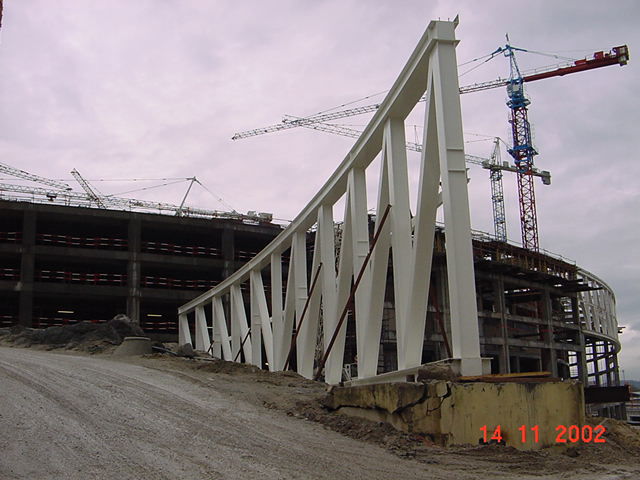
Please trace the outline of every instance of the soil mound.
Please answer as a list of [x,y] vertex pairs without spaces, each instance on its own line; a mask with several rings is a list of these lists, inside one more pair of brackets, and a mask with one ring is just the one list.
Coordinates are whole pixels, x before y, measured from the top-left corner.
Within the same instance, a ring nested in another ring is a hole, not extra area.
[[49,327],[45,329],[35,329],[18,326],[0,331],[0,341],[5,344],[10,344],[22,347],[43,346],[49,349],[62,349],[86,351],[92,353],[104,352],[122,343],[123,339],[128,336],[144,336],[142,329],[136,324],[132,323],[130,319],[123,315],[119,315],[104,323],[95,323],[84,321],[70,325]]

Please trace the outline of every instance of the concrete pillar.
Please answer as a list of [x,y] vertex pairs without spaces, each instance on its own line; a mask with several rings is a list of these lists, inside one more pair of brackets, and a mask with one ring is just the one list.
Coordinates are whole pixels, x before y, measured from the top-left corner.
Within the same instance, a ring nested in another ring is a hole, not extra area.
[[611,355],[612,349],[610,346],[609,342],[605,342],[604,345],[605,364],[606,372],[607,386],[615,386],[614,379],[613,370],[609,356]]
[[511,372],[512,371],[515,373],[519,373],[521,369],[520,366],[520,357],[519,355],[515,355],[513,358],[514,362],[513,368],[511,368]]
[[557,353],[554,347],[554,330],[552,320],[552,304],[549,290],[545,288],[542,292],[542,319],[547,328],[547,332],[545,336],[545,342],[548,346],[545,352],[543,350],[542,361],[547,365],[543,365],[543,369],[551,372],[554,377],[558,377]]
[[576,346],[578,377],[585,387],[588,383],[588,371],[586,361],[586,349],[584,335],[582,331],[582,327],[579,315],[579,308],[577,296],[571,297],[571,307],[574,324],[578,325],[578,330]]
[[127,315],[135,324],[140,324],[140,311],[141,293],[140,289],[141,281],[141,272],[139,256],[141,251],[141,221],[139,215],[133,214],[129,220],[128,229],[128,253],[129,255],[127,269],[127,285],[128,289],[127,300]]
[[35,265],[36,217],[36,211],[24,211],[22,233],[22,248],[19,291],[19,311],[18,324],[29,327],[33,326],[33,288]]
[[221,246],[224,263],[222,278],[225,279],[235,271],[235,244],[234,231],[230,228],[225,227],[222,232]]
[[620,374],[619,363],[617,354],[614,353],[613,356],[613,362],[612,360],[613,365],[614,385],[617,386],[621,385],[620,378]]
[[595,382],[597,386],[601,386],[601,381],[598,362],[598,354],[599,356],[598,347],[598,341],[591,344],[592,353],[593,353],[592,359],[593,367],[593,371],[595,374]]
[[494,303],[496,310],[500,315],[501,336],[503,341],[500,356],[500,373],[510,373],[511,369],[509,357],[509,352],[508,335],[506,313],[506,305],[504,293],[504,281],[502,276],[494,281]]
[[[225,226],[222,232],[221,245],[222,255],[224,263],[222,271],[222,280],[228,278],[235,270],[235,239],[234,230],[233,230],[227,226]],[[223,308],[228,323],[231,318],[230,301],[229,294],[225,294],[222,298]]]

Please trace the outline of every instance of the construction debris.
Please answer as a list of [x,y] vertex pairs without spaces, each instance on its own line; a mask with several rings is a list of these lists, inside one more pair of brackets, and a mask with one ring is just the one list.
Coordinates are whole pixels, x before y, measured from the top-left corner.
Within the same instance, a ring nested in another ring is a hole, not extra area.
[[194,358],[195,354],[194,350],[191,344],[190,343],[186,343],[184,344],[179,346],[176,352],[177,355],[189,358]]
[[18,326],[0,330],[0,344],[11,345],[23,347],[44,346],[48,349],[61,349],[85,351],[91,353],[105,352],[122,343],[125,337],[145,336],[139,325],[135,324],[125,315],[118,315],[105,323],[94,323],[85,321],[69,325],[51,327],[44,329],[35,329]]

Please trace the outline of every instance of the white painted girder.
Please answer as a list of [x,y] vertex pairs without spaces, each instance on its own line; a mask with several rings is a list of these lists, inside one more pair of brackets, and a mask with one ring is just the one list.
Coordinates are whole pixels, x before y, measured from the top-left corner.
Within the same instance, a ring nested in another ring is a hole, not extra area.
[[179,333],[179,345],[183,345],[192,341],[188,323],[187,314],[179,314],[179,323],[178,327]]
[[269,315],[262,277],[259,271],[251,271],[251,304],[252,326],[250,339],[252,348],[252,360],[255,365],[262,367],[262,341],[264,338],[264,348],[266,356],[266,363],[268,363],[269,370],[273,371],[274,366],[273,349],[273,337],[271,321]]
[[[455,22],[432,22],[403,70],[360,138],[333,175],[285,231],[251,261],[216,287],[180,308],[180,338],[190,341],[187,315],[196,310],[198,326],[203,324],[203,305],[213,303],[214,352],[218,348],[226,360],[238,352],[248,329],[240,285],[250,280],[251,334],[245,345],[245,358],[262,365],[262,344],[271,370],[283,369],[290,350],[294,326],[299,329],[296,339],[297,369],[305,377],[313,376],[317,333],[320,317],[323,325],[323,348],[327,348],[335,334],[336,340],[324,366],[325,381],[334,384],[340,382],[344,360],[346,322],[336,331],[354,281],[364,265],[362,281],[354,299],[359,377],[370,377],[377,374],[381,327],[390,251],[394,253],[392,262],[399,369],[416,367],[421,361],[434,241],[436,211],[441,200],[444,208],[453,353],[464,374],[478,373],[481,369],[466,176],[455,54]],[[426,90],[425,124],[415,217],[411,219],[404,125],[405,118]],[[366,166],[382,151],[381,172],[378,188],[376,229],[380,234],[368,264],[364,263],[370,249],[366,191]],[[337,275],[334,239],[333,207],[343,195],[346,200]],[[307,230],[317,223],[311,272],[319,272],[319,280],[313,292],[309,291],[306,239]],[[231,327],[233,342],[229,341],[222,303],[223,295],[231,296]],[[271,283],[271,311],[269,315],[261,272],[270,267]],[[282,254],[288,250],[290,254],[283,304]],[[381,213],[390,205],[387,223],[380,229]],[[196,330],[196,343],[205,344],[205,330]],[[438,183],[442,183],[442,194],[438,192]]]
[[271,253],[270,259],[271,295],[271,302],[272,308],[271,312],[273,339],[272,359],[269,363],[270,370],[276,370],[276,366],[278,362],[278,357],[276,353],[281,348],[281,332],[283,328],[284,319],[283,298],[282,260],[282,253]]
[[276,326],[274,326],[274,355],[275,371],[283,370],[287,355],[290,350],[294,324],[295,316],[295,272],[296,250],[296,243],[294,239],[291,245],[290,255],[285,292],[284,307],[282,317],[282,321]]
[[[348,182],[345,200],[345,211],[342,230],[340,253],[338,264],[337,285],[337,309],[335,317],[325,319],[323,334],[325,352],[338,326],[339,318],[348,300],[354,273],[354,250],[352,212],[351,204],[353,195],[352,188],[353,182]],[[344,355],[347,321],[345,320],[343,327],[339,330],[334,344],[325,364],[325,380],[332,385],[341,381]]]
[[466,375],[475,375],[482,374],[482,364],[480,356],[478,320],[473,262],[469,205],[462,124],[455,47],[455,38],[440,42],[432,54],[430,64],[433,77],[433,88],[430,94],[434,96],[441,176],[446,242],[446,251],[451,329],[452,353],[454,357],[462,362],[461,371]]
[[242,350],[246,363],[252,363],[252,350],[251,341],[249,337],[249,331],[241,286],[235,284],[231,289],[231,301],[232,329],[235,325],[237,336],[231,338],[237,342],[234,346],[233,351],[233,359],[239,358],[238,353]]
[[410,287],[412,242],[411,237],[408,180],[406,151],[404,147],[405,133],[403,120],[395,118],[389,118],[385,126],[382,159],[386,166],[386,173],[389,178],[388,184],[389,190],[389,203],[391,207],[389,218],[391,232],[391,243],[393,267],[394,298],[398,360],[398,369],[406,368],[405,356],[406,352],[405,345],[408,323],[407,301]]
[[364,346],[358,350],[358,375],[366,377],[374,376],[377,372],[380,340],[389,260],[389,254],[391,243],[391,229],[389,220],[381,226],[382,211],[383,213],[389,204],[389,192],[386,162],[381,162],[381,171],[379,179],[378,197],[376,211],[379,212],[376,218],[375,227],[376,232],[380,231],[378,242],[372,253],[362,287],[368,291],[367,302],[363,314],[366,319],[365,326],[365,335]]
[[223,358],[222,349],[222,338],[220,329],[216,322],[216,316],[215,312],[216,308],[216,302],[211,302],[211,316],[212,320],[211,324],[212,336],[211,353],[214,357],[219,359]]
[[440,169],[438,151],[438,142],[433,94],[433,79],[430,74],[426,104],[423,139],[424,148],[421,156],[416,213],[413,219],[413,237],[411,263],[413,268],[410,282],[413,288],[409,291],[406,335],[404,342],[406,351],[405,364],[407,368],[414,367],[422,363],[422,350],[429,295],[432,262],[435,233],[435,224],[437,210],[441,203],[441,195],[439,191]]
[[[350,173],[348,181],[349,197],[348,201],[349,217],[351,224],[352,263],[351,276],[356,278],[361,269],[369,251],[369,235],[366,188],[366,177],[364,169],[354,168]],[[356,319],[361,314],[357,312],[366,312],[366,305],[369,293],[365,287],[356,291],[354,302]],[[366,321],[356,321],[356,337],[357,353],[364,352],[364,340],[366,336],[365,330],[367,325]]]
[[195,349],[202,351],[207,351],[211,344],[204,308],[204,306],[196,306],[195,331]]
[[[302,318],[302,313],[307,302],[308,292],[307,269],[307,254],[306,233],[300,233],[294,236],[295,250],[294,275],[295,297],[295,330],[297,330],[301,324]],[[297,365],[304,363],[303,358],[307,352],[300,348],[296,348]],[[286,332],[291,337],[291,328]],[[288,353],[284,356],[285,362]],[[298,342],[302,339],[298,336]]]
[[227,323],[222,301],[222,297],[213,297],[213,323],[218,332],[221,349],[221,359],[232,361],[233,357],[231,346],[231,340],[228,333]]

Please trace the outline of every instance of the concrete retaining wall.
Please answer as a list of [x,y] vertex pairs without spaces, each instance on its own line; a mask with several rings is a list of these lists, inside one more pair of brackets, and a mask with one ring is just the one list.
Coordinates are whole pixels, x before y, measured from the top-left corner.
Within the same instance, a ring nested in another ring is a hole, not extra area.
[[[499,424],[504,444],[523,450],[532,450],[564,444],[556,442],[559,426],[584,425],[584,403],[582,385],[576,382],[514,383],[461,383],[445,381],[433,381],[428,383],[395,383],[336,388],[328,396],[325,401],[326,407],[347,414],[366,418],[376,421],[384,421],[405,432],[428,435],[441,445],[466,444],[477,444],[485,437],[482,428],[486,426],[488,442]],[[523,432],[519,429],[524,425],[526,430],[524,443],[522,438]],[[537,440],[535,431],[537,425]]]

